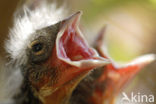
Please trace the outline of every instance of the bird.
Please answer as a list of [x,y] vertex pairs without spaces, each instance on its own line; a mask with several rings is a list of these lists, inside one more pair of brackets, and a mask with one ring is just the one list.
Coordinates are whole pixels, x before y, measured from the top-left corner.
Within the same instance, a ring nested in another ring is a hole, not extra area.
[[96,42],[94,46],[97,50],[101,57],[103,57],[108,59],[112,62],[111,63],[104,66],[98,68],[92,71],[92,73],[85,77],[78,85],[73,92],[71,99],[70,98],[71,102],[75,102],[72,104],[116,104],[115,100],[119,95],[120,92],[124,89],[125,85],[129,84],[130,82],[144,67],[154,61],[156,57],[155,54],[148,54],[140,56],[127,63],[120,64],[115,61],[109,54],[107,49],[108,49],[105,43],[105,39],[107,28],[107,26],[103,27],[105,28],[102,28],[97,37]]
[[111,62],[109,60],[100,56],[95,49],[89,46],[83,35],[83,34],[79,28],[79,23],[82,13],[83,12],[79,11],[69,16],[67,16],[65,8],[61,7],[57,9],[57,4],[54,3],[50,4],[44,1],[39,4],[35,8],[31,8],[27,5],[23,5],[21,9],[15,13],[14,20],[14,24],[11,28],[9,32],[9,36],[5,43],[5,48],[7,55],[7,59],[6,64],[2,67],[5,73],[3,73],[4,77],[0,81],[0,104],[69,104],[72,93],[75,88],[83,78],[89,74],[94,69],[98,67],[103,66]]

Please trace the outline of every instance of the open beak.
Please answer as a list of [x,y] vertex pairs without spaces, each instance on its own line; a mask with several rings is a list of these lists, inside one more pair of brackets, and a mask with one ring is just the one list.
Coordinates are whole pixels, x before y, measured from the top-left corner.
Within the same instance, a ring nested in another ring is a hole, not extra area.
[[[98,38],[97,41],[96,48],[102,57],[109,59],[111,62],[111,63],[105,66],[103,72],[95,82],[95,86],[96,86],[92,95],[89,99],[91,103],[92,104],[110,104],[114,104],[114,99],[121,90],[127,83],[128,82],[133,79],[133,78],[141,69],[155,60],[155,55],[153,54],[144,55],[137,58],[126,64],[119,64],[112,59],[109,55],[107,51],[106,45],[102,43],[104,43],[104,37],[106,29],[106,27],[104,27],[100,33]],[[100,87],[103,86],[105,87]]]
[[[60,28],[56,38],[54,49],[52,51],[50,58],[46,62],[45,64],[49,67],[50,71],[50,72],[54,72],[54,74],[50,74],[50,76],[54,76],[52,80],[54,81],[44,81],[47,82],[51,82],[53,83],[48,83],[43,86],[40,88],[42,93],[42,99],[44,99],[46,103],[44,104],[52,104],[52,102],[56,104],[59,102],[60,104],[62,98],[64,101],[65,96],[66,96],[71,93],[74,88],[84,76],[88,74],[88,72],[97,67],[103,66],[109,63],[107,59],[100,57],[94,49],[89,47],[78,27],[81,14],[83,14],[81,12],[77,12],[68,18],[62,21],[61,22]],[[47,76],[46,80],[50,80],[48,76]],[[51,90],[47,90],[48,88],[49,89]],[[48,91],[48,95],[47,92],[47,91]]]
[[87,43],[79,29],[78,26],[81,14],[82,14],[81,12],[77,12],[77,13],[62,21],[62,25],[56,39],[56,46],[53,53],[52,53],[53,55],[51,60],[54,60],[49,62],[52,62],[50,63],[52,67],[57,67],[60,72],[61,70],[62,75],[60,76],[56,85],[59,86],[71,80],[78,75],[86,71],[88,71],[96,67],[102,66],[109,63],[109,61],[103,58],[99,57],[95,50],[89,47]]

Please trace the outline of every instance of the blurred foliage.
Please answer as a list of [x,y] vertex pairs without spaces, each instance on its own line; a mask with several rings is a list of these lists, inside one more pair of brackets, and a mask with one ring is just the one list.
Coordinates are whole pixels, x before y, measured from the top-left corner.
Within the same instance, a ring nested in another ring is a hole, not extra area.
[[117,61],[122,62],[126,62],[130,61],[136,57],[137,55],[137,53],[133,54],[131,53],[133,53],[133,49],[128,48],[126,44],[122,44],[122,42],[120,41],[118,41],[114,40],[116,41],[111,41],[111,45],[110,43],[109,48],[108,50],[112,58]]
[[156,9],[156,0],[149,0],[149,1]]
[[[140,24],[140,25],[144,25],[143,28],[145,28],[148,22],[144,19],[146,23],[142,23],[144,20],[143,18],[147,18],[149,18],[145,16],[145,17],[141,18],[141,20],[143,19],[143,21],[140,22],[140,20],[138,21],[138,18],[142,17],[137,15],[138,12],[139,14],[139,8],[135,8],[137,7],[136,5],[140,6],[141,5],[143,6],[140,8],[144,8],[146,14],[145,14],[144,14],[144,10],[140,10],[140,14],[148,15],[149,15],[148,12],[146,13],[146,8],[147,10],[148,11],[153,10],[154,13],[156,10],[156,0],[87,0],[89,1],[84,4],[80,6],[83,6],[81,7],[84,12],[83,18],[85,23],[88,24],[92,24],[94,20],[95,21],[94,24],[97,21],[101,21],[101,23],[103,23],[105,22],[103,22],[106,16],[108,16],[109,20],[110,18],[111,17],[106,14],[113,12],[110,10],[114,10],[119,8],[122,7],[121,9],[126,9],[127,14],[122,14],[125,15],[130,15],[130,18],[133,19],[133,16]],[[141,54],[141,52],[139,53],[140,49],[139,51],[136,50],[135,43],[133,45],[135,46],[133,47],[128,47],[130,46],[123,42],[122,43],[122,39],[116,38],[117,39],[112,39],[108,47],[110,55],[117,61],[129,61],[133,59]],[[148,38],[152,38],[148,36],[145,36],[145,32],[142,37],[147,38],[145,41],[150,40]],[[139,43],[144,45],[144,46],[143,47],[145,48],[149,46],[146,43]],[[116,25],[116,19],[114,22],[108,25]],[[127,8],[130,6],[128,6],[130,3],[131,7],[132,8]],[[103,18],[99,18],[99,16],[103,16]],[[156,15],[154,14],[152,15],[156,17]],[[136,33],[135,35],[141,35]],[[133,43],[134,42],[130,40],[132,44]],[[120,23],[117,24],[119,26],[120,26]],[[102,20],[97,20],[97,19],[101,19]],[[126,33],[124,30],[123,30],[125,33],[126,36]],[[99,22],[99,24],[100,26],[101,24]],[[117,28],[122,29],[119,27]],[[149,28],[148,26],[147,31]],[[131,31],[131,30],[129,31],[126,31],[129,32]],[[134,23],[136,22],[134,21],[133,21]],[[138,23],[137,26],[139,26]],[[135,31],[136,30],[132,30],[133,31]],[[118,32],[117,35],[119,34]],[[115,16],[114,18],[116,18]],[[127,23],[129,23],[128,21]],[[98,23],[96,24],[98,25]],[[141,31],[143,32],[145,31]],[[127,33],[129,34],[131,33]],[[149,34],[151,34],[150,32]],[[132,9],[133,8],[135,9]],[[104,25],[106,24],[103,24]],[[122,24],[121,25],[122,27]],[[96,26],[95,27],[96,29]]]
[[80,8],[83,8],[85,13],[84,16],[85,21],[90,21],[94,19],[94,17],[95,19],[97,15],[102,12],[106,12],[110,10],[112,8],[119,6],[125,5],[129,3],[136,2],[134,3],[139,3],[143,4],[141,3],[149,4],[149,5],[154,7],[155,9],[156,7],[156,0],[88,0],[87,5],[81,5],[84,6]]

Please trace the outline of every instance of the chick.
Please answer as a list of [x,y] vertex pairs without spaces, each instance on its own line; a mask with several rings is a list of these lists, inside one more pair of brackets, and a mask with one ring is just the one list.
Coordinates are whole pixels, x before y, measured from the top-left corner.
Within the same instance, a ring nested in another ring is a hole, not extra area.
[[149,54],[141,56],[137,58],[126,64],[120,64],[116,62],[110,57],[105,44],[103,44],[105,35],[106,28],[107,27],[103,28],[101,32],[99,33],[98,38],[95,44],[96,49],[97,49],[101,56],[110,60],[112,62],[109,64],[100,68],[95,69],[91,74],[83,79],[75,89],[70,100],[70,101],[74,103],[71,104],[115,104],[115,99],[126,84],[134,78],[141,69],[155,60],[155,55],[153,54]]
[[11,72],[10,76],[6,80],[7,83],[5,88],[10,90],[6,91],[7,95],[12,94],[4,100],[3,99],[3,104],[64,104],[68,104],[71,96],[72,92],[79,82],[94,68],[108,64],[109,62],[108,60],[99,56],[95,50],[88,45],[81,32],[78,26],[80,17],[82,13],[78,12],[68,17],[64,15],[66,12],[65,8],[56,8],[56,4],[51,4],[43,3],[35,9],[29,9],[27,6],[23,6],[24,13],[19,16],[15,16],[14,25],[10,31],[9,38],[6,42],[6,50],[8,54],[9,60],[5,68]]

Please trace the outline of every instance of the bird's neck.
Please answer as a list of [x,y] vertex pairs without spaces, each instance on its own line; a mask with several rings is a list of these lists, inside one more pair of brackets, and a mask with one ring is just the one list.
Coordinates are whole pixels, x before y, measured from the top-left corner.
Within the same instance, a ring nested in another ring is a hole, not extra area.
[[88,72],[85,72],[83,73],[71,81],[68,82],[63,85],[55,90],[55,91],[47,96],[40,96],[40,97],[42,100],[43,104],[68,104],[70,103],[69,100],[73,91],[80,81],[86,76]]
[[21,90],[18,94],[14,96],[15,102],[15,104],[42,104],[42,102],[38,99],[39,98],[35,96],[31,86],[28,80],[26,79],[24,79],[23,84],[21,86]]

